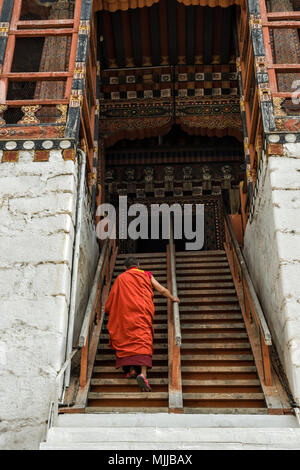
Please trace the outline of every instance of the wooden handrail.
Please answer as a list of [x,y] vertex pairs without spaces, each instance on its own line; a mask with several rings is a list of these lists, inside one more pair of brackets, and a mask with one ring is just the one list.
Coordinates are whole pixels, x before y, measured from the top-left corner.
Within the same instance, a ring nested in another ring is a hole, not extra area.
[[[237,241],[228,216],[225,212],[225,229],[226,241],[224,245],[240,304],[246,327],[260,378],[263,383],[268,386],[272,384],[271,364],[270,359],[269,348],[272,344],[271,334],[266,321],[258,298],[243,256]],[[252,327],[253,319],[259,332],[258,338],[254,337],[255,333]],[[257,353],[260,349],[260,354]]]
[[[174,297],[178,297],[177,288],[176,272],[175,249],[174,243],[173,226],[173,221],[171,216],[170,218],[170,238],[169,242],[170,250],[170,264],[171,280],[172,294]],[[177,302],[173,302],[173,308],[174,328],[176,345],[181,347],[181,330],[180,325],[179,306]]]
[[225,222],[229,231],[231,240],[234,246],[238,261],[248,286],[250,295],[258,318],[260,323],[260,328],[263,334],[264,339],[267,345],[271,345],[272,343],[271,334],[267,325],[261,306],[259,301],[246,264],[243,256],[239,246],[232,228],[231,223],[227,214],[225,212]]
[[89,326],[91,318],[94,308],[95,302],[97,298],[99,286],[100,281],[104,281],[104,271],[103,267],[106,256],[109,243],[109,239],[107,238],[104,245],[102,249],[93,283],[92,288],[90,292],[89,300],[87,305],[84,319],[82,325],[81,332],[79,338],[79,342],[78,347],[84,347],[86,343],[88,334]]
[[[169,412],[182,413],[183,411],[182,379],[181,370],[181,360],[180,347],[176,343],[174,320],[174,314],[172,305],[172,301],[168,298],[168,306],[167,310],[168,314],[168,382],[169,404]],[[167,288],[172,291],[171,257],[170,250],[170,245],[167,245]]]
[[[117,249],[115,240],[107,238],[102,249],[88,302],[78,342],[78,347],[81,348],[80,387],[82,388],[86,387],[88,380],[88,375],[89,363],[93,363],[93,359],[91,356],[95,354],[102,326],[104,315],[104,307],[108,294],[112,280],[113,271],[118,249]],[[96,333],[92,329],[96,323]],[[91,334],[93,334],[93,339],[90,341]]]

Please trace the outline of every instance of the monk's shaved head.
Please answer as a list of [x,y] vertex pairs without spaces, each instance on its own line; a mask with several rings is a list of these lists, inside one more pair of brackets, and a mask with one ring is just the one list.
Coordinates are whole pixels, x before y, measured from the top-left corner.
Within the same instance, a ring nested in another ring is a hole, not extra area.
[[124,264],[127,269],[131,267],[134,267],[139,266],[139,260],[137,258],[133,257],[127,257],[129,258],[125,259]]

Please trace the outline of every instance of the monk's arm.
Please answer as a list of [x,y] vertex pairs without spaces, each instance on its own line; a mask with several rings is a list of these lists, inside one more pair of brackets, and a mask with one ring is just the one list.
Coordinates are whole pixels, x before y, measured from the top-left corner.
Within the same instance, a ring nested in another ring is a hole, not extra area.
[[151,282],[154,289],[159,292],[163,296],[168,298],[174,302],[178,302],[179,304],[180,300],[176,297],[174,297],[168,289],[163,286],[152,276],[151,278]]

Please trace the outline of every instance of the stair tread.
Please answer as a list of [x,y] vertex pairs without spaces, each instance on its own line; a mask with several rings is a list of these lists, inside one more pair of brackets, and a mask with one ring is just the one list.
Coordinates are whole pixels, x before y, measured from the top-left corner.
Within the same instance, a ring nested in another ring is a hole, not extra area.
[[88,397],[90,399],[102,399],[100,400],[109,399],[123,399],[132,400],[141,399],[146,401],[149,400],[164,399],[168,400],[169,396],[168,392],[125,392],[89,392]]
[[253,361],[253,357],[252,354],[238,355],[228,355],[212,354],[210,355],[181,355],[181,362],[186,361],[184,360],[205,361]]
[[[105,360],[113,360],[117,357],[113,354],[97,354],[96,356],[96,360],[98,361]],[[153,356],[154,360],[166,360],[168,359],[168,355],[166,354],[154,354]]]
[[221,392],[219,393],[183,393],[183,400],[187,399],[200,400],[244,400],[242,399],[251,400],[264,400],[264,393],[249,393],[245,392],[231,393],[225,393]]
[[[167,333],[155,333],[154,336],[154,338],[166,338],[168,337]],[[101,337],[103,339],[109,339],[109,334],[103,333],[102,335],[101,333],[100,339],[101,341]]]
[[[242,314],[240,313],[213,313],[209,314],[203,313],[198,314],[196,313],[194,314],[181,312],[180,315],[180,319],[183,320],[193,320],[193,319],[197,321],[218,320],[243,320]],[[164,319],[163,315],[162,318],[157,318],[161,316],[160,315],[158,315],[153,318],[158,319]]]
[[[207,303],[222,304],[222,302],[227,302],[238,303],[238,299],[237,296],[216,297],[211,296],[209,297],[204,297],[198,296],[200,297],[191,297],[185,298],[184,296],[181,300],[180,305],[184,305],[187,303],[199,303],[197,304]],[[166,299],[157,298],[156,301],[159,304],[166,301],[164,300]]]
[[128,407],[122,406],[106,407],[106,406],[101,408],[101,406],[97,407],[93,406],[88,406],[84,409],[86,413],[135,413],[142,413],[140,412],[147,413],[168,413],[168,407],[153,407],[143,408],[142,406],[138,407]]
[[[227,349],[251,349],[250,343],[216,343],[210,342],[209,344],[185,343],[181,344],[181,350],[188,349]],[[100,343],[97,351],[113,351],[111,347],[107,344]],[[160,344],[158,343],[153,345],[154,349],[168,349],[168,344]]]
[[224,329],[228,328],[237,329],[245,328],[245,324],[243,323],[229,323],[231,322],[216,324],[203,324],[199,323],[189,324],[185,324],[181,321],[181,329],[220,329]]
[[[198,387],[213,386],[225,387],[236,386],[244,387],[251,386],[260,386],[260,383],[258,379],[249,379],[237,378],[239,379],[221,380],[208,380],[194,379],[196,380],[188,379],[190,380],[184,379],[182,381],[183,386],[189,385],[200,386]],[[137,382],[133,379],[117,378],[109,378],[97,379],[95,378],[91,380],[91,385],[98,385],[96,386],[105,385],[124,385],[137,386]],[[168,385],[168,378],[155,378],[149,377],[150,385]]]
[[207,281],[225,281],[227,280],[232,282],[232,276],[227,274],[225,275],[215,275],[217,276],[211,275],[207,276],[207,275],[187,276],[181,276],[181,275],[177,273],[176,275],[176,279],[178,284],[181,282],[195,282],[199,283]]
[[181,368],[182,372],[252,372],[256,371],[256,367],[254,365],[240,366],[234,366],[230,365],[232,366],[189,366],[191,367],[186,366],[182,366]]
[[242,349],[250,349],[250,343],[215,343],[209,342],[211,343],[204,343],[200,344],[194,343],[182,343],[181,348],[182,350],[187,349],[235,349],[233,348]]
[[[106,372],[121,373],[121,370],[119,369],[115,369],[114,367],[110,366],[95,366],[94,368],[94,372]],[[168,370],[168,366],[153,366],[151,370],[153,372],[167,372]]]
[[176,260],[176,270],[180,271],[183,267],[192,268],[198,268],[202,269],[218,267],[224,267],[228,268],[228,261],[226,260],[221,260],[219,261],[215,260],[210,260],[208,261],[204,259],[200,261],[194,261],[185,262],[187,261],[181,262],[183,261]]
[[189,290],[184,289],[180,289],[178,285],[177,286],[180,295],[182,296],[189,295],[193,296],[194,295],[205,295],[209,296],[220,295],[225,294],[226,296],[235,295],[236,295],[236,293],[235,289],[214,289],[208,290],[199,288],[196,290],[193,289]]
[[[238,305],[221,305],[223,304],[217,305],[197,305],[199,306],[191,305],[185,305],[179,304],[180,311],[189,311],[187,310],[194,311],[218,311],[222,310],[231,311],[240,311],[240,306]],[[159,306],[162,310],[163,306]]]
[[[182,381],[182,385],[184,386],[188,385],[205,386],[219,386],[223,387],[236,386],[259,386],[260,384],[259,380],[257,379],[247,379],[237,378],[239,379],[235,379],[225,380],[227,379],[219,380],[208,380],[194,379],[196,380],[188,379],[183,379]],[[152,379],[149,380],[152,382]]]
[[[222,361],[220,360],[227,361],[248,361],[253,360],[253,356],[249,354],[239,355],[228,355],[213,354],[209,355],[181,355],[181,361],[189,360],[200,361],[198,360],[205,361],[203,360],[212,361]],[[98,361],[115,360],[116,356],[113,354],[96,354],[96,360]],[[153,354],[153,360],[168,360],[168,355],[166,354]]]
[[[137,382],[133,379],[117,378],[108,379],[110,378],[106,378],[104,379],[92,379],[91,381],[91,385],[131,385],[138,386]],[[168,379],[166,378],[151,378],[151,385],[168,385]]]
[[[232,282],[220,282],[216,283],[199,283],[199,285],[198,289],[205,290],[206,288],[208,293],[209,293],[214,289],[223,289],[223,287],[225,291],[228,287],[228,289],[233,289],[235,292],[234,287],[234,283]],[[192,289],[196,289],[195,283],[198,281],[194,281],[193,284],[189,286],[189,283],[188,283],[184,281],[178,281],[177,279],[177,286],[178,288],[187,289],[187,287],[191,287]],[[211,288],[212,289],[207,289],[207,288]]]
[[182,338],[185,339],[185,338],[190,340],[190,339],[194,338],[196,339],[200,338],[205,339],[225,339],[248,338],[248,336],[246,332],[227,332],[217,333],[213,332],[209,333],[205,333],[203,329],[203,333],[194,333],[192,330],[188,333],[182,333]]

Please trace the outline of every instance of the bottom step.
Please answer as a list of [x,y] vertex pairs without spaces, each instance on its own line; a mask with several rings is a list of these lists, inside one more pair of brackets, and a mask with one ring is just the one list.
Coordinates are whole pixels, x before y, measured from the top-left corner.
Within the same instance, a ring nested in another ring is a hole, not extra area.
[[86,428],[54,427],[49,430],[47,442],[40,445],[40,450],[62,450],[66,449],[89,450],[111,450],[116,449],[121,450],[152,449],[184,450],[221,449],[261,449],[281,449],[300,450],[300,428],[206,428],[194,427],[160,428],[159,426],[147,427],[142,426],[137,428],[127,427],[100,427]]

